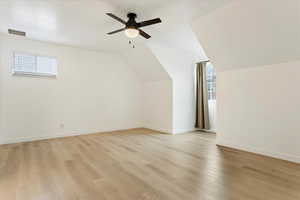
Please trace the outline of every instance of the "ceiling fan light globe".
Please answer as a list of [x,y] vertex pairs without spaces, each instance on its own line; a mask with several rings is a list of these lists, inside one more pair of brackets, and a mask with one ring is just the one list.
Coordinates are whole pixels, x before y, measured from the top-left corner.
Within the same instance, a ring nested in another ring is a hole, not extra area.
[[134,28],[129,28],[125,29],[125,35],[130,38],[136,38],[139,34],[139,30]]

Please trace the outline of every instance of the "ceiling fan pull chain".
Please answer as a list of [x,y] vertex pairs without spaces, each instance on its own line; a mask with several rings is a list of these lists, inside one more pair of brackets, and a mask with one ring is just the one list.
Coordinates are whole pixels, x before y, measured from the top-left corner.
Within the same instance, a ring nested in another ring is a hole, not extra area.
[[129,45],[132,45],[132,48],[135,48],[135,46],[133,42],[134,41],[129,40]]

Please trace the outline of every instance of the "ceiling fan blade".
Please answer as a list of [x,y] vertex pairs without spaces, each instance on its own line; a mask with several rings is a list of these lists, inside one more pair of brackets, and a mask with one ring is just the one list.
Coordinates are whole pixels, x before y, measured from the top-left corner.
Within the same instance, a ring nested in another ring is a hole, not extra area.
[[142,36],[147,39],[151,38],[151,36],[142,30],[140,29],[138,29],[141,36]]
[[109,35],[117,33],[125,30],[125,28],[123,28],[118,30],[117,30],[107,33]]
[[127,24],[125,23],[127,22],[122,19],[111,13],[106,13],[107,15],[120,22],[123,24]]
[[138,23],[138,27],[143,27],[155,24],[160,23],[162,22],[160,18],[156,18],[154,19],[145,21]]

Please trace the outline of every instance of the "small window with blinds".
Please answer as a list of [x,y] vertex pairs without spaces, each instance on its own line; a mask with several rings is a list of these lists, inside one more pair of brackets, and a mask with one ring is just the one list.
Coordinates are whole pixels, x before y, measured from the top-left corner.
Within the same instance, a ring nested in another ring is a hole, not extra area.
[[18,75],[26,75],[47,76],[54,76],[54,78],[57,74],[57,59],[53,57],[41,56],[33,55],[24,53],[20,53],[14,52],[13,55],[13,74]]

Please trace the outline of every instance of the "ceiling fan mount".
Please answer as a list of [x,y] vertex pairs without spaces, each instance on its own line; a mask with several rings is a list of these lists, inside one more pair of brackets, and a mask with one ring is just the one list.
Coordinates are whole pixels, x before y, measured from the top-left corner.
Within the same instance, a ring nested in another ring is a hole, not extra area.
[[137,16],[137,14],[133,13],[128,13],[127,16],[129,19],[135,19]]
[[128,20],[126,21],[122,19],[111,13],[105,13],[109,16],[123,24],[125,27],[121,29],[108,33],[106,33],[110,35],[113,34],[123,31],[125,31],[126,36],[130,38],[134,38],[140,35],[145,38],[147,39],[151,38],[151,36],[139,28],[152,25],[162,22],[160,18],[157,18],[150,20],[140,22],[136,22],[137,15],[134,13],[129,13],[127,14]]
[[126,28],[133,28],[138,29],[138,25],[135,19],[137,18],[137,15],[134,13],[129,13],[127,14],[128,20],[126,24]]

